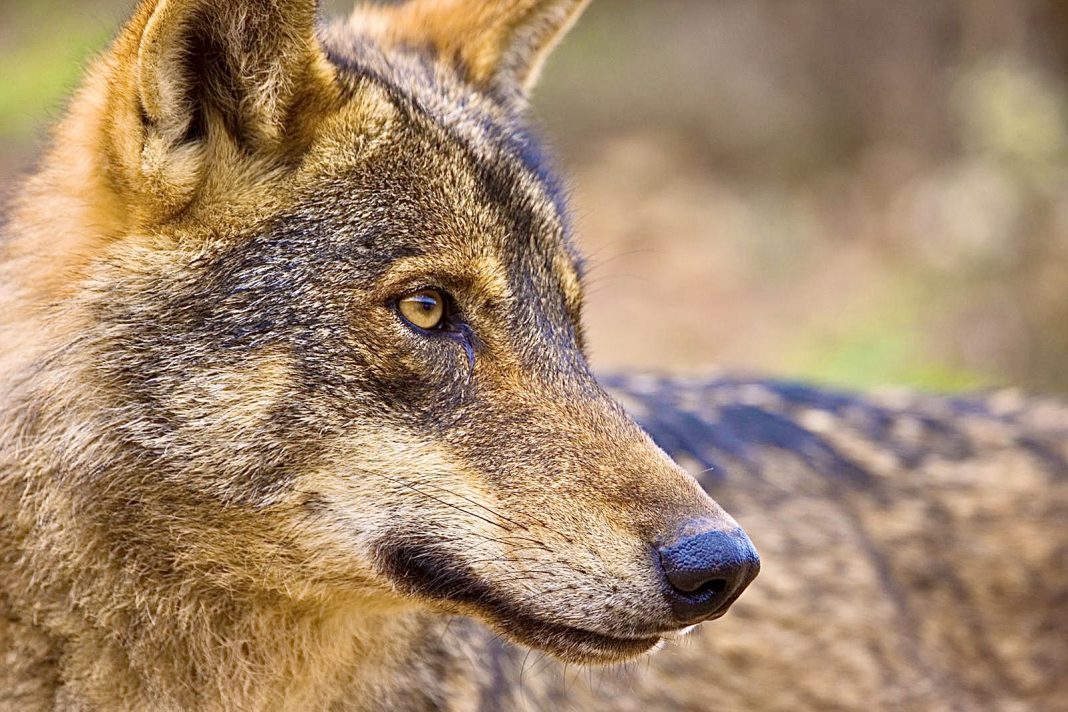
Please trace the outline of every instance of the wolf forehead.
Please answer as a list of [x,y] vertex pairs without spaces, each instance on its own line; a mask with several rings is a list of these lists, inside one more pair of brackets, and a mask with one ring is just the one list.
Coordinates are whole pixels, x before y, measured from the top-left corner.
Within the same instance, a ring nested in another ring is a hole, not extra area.
[[[344,100],[359,107],[366,102],[385,103],[389,118],[381,124],[372,169],[381,170],[384,164],[405,176],[391,184],[381,182],[375,186],[380,195],[394,198],[398,192],[409,195],[421,187],[431,199],[434,185],[447,191],[454,211],[458,200],[468,200],[502,222],[506,233],[533,241],[525,247],[557,250],[562,244],[581,273],[581,260],[572,240],[566,190],[530,127],[525,97],[505,90],[476,87],[465,78],[463,68],[438,57],[433,46],[391,47],[387,51],[359,30],[358,14],[351,20],[322,29],[319,42],[335,69]],[[321,156],[319,160],[344,162],[345,138],[365,142],[365,136],[341,136],[341,142],[330,144],[336,154]],[[366,163],[355,170],[360,173],[368,167]],[[336,185],[344,190],[345,180]]]

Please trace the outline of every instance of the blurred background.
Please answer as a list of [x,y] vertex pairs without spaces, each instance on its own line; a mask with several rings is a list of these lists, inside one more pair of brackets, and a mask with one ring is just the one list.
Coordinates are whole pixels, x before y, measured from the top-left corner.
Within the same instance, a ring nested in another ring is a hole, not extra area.
[[[1018,384],[1032,390],[1068,393],[1068,8],[1062,0],[793,0],[598,0],[551,62],[535,100],[537,117],[573,187],[578,232],[593,266],[587,315],[594,361],[599,366],[703,371],[711,366],[854,386],[907,385],[940,392]],[[30,164],[46,125],[57,116],[87,57],[104,45],[133,4],[127,0],[0,0],[0,190],[8,188]],[[342,13],[348,2],[328,2],[327,12]]]

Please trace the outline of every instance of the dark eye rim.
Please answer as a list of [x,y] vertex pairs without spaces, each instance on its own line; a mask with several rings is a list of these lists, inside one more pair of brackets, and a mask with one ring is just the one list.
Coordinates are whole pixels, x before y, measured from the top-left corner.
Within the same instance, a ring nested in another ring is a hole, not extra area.
[[[416,289],[410,290],[390,301],[390,306],[397,317],[404,325],[417,334],[427,336],[438,336],[446,334],[462,334],[458,321],[458,311],[455,304],[455,300],[449,292],[439,287],[427,286]],[[441,296],[443,311],[442,318],[435,327],[429,329],[421,327],[414,323],[405,316],[401,308],[401,302],[407,298],[426,292],[433,292]]]
[[[469,372],[474,372],[477,351],[481,348],[481,343],[470,326],[464,319],[455,299],[449,291],[436,286],[427,286],[407,291],[390,301],[390,305],[397,318],[409,331],[428,340],[448,340],[462,348],[467,360]],[[400,308],[400,302],[411,295],[427,291],[433,291],[441,295],[443,301],[444,313],[439,325],[432,329],[425,329],[413,323],[405,317]]]

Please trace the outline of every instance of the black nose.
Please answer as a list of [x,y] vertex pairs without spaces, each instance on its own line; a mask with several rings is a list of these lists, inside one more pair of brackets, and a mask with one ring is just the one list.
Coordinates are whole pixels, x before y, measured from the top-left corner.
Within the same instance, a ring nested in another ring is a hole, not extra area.
[[691,624],[725,613],[727,609],[756,576],[760,566],[759,556],[745,532],[738,528],[728,531],[712,528],[704,528],[696,522],[685,526],[673,542],[659,548],[659,559],[669,585],[668,597],[674,614],[680,623]]

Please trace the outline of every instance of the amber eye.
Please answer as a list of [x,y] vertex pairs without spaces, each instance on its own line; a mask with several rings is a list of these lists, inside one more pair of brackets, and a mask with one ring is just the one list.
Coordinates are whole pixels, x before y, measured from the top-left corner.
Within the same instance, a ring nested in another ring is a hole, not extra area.
[[445,317],[445,299],[442,293],[436,290],[429,289],[415,292],[400,299],[397,303],[399,312],[404,319],[414,326],[424,330],[434,330],[441,326]]

